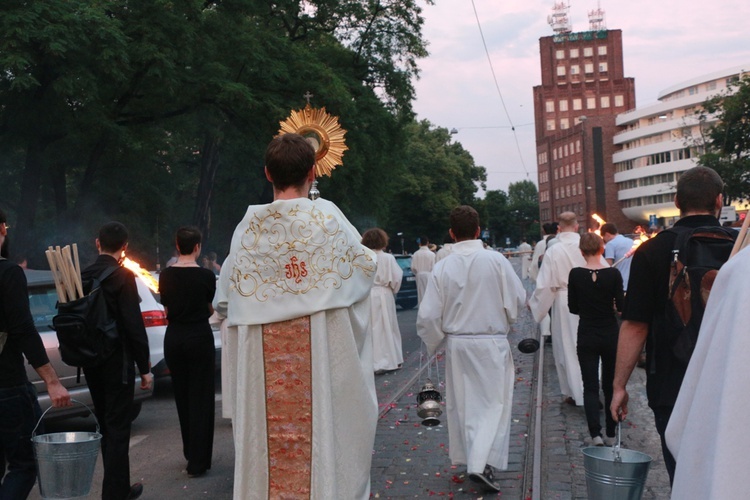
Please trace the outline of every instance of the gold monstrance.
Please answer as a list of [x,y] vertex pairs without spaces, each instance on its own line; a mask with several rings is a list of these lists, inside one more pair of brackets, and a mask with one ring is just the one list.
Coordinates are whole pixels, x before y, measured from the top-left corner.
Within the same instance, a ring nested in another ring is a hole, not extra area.
[[[310,102],[312,95],[308,92],[304,96],[307,100],[307,104],[303,110],[292,110],[290,116],[280,123],[279,135],[290,133],[296,133],[306,138],[313,146],[316,152],[315,174],[317,178],[322,175],[331,176],[331,172],[338,166],[343,165],[342,160],[343,154],[347,149],[344,138],[346,131],[339,125],[338,118],[327,113],[324,107],[319,109],[311,107]],[[315,199],[319,196],[316,180],[310,190],[310,198]]]

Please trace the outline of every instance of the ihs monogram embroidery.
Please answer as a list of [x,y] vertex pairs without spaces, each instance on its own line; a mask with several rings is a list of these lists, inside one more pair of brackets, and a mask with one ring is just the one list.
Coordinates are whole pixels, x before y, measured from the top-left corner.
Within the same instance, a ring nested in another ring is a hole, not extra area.
[[240,247],[235,255],[231,276],[232,288],[243,297],[253,296],[261,302],[286,294],[300,295],[317,290],[340,289],[356,272],[368,277],[375,274],[376,264],[373,259],[361,245],[356,233],[341,227],[337,218],[303,202],[285,210],[269,209],[254,213],[241,239]]
[[295,283],[299,284],[303,278],[307,276],[306,263],[303,261],[298,264],[297,263],[298,260],[296,256],[291,256],[290,263],[285,265],[286,273],[286,278],[290,279],[294,278]]

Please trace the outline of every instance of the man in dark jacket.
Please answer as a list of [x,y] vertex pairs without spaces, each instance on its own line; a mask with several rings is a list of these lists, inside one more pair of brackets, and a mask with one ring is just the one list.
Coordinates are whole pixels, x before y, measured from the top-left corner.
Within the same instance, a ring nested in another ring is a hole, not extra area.
[[[36,465],[31,440],[33,429],[41,417],[41,412],[34,387],[27,378],[24,356],[45,382],[53,407],[70,406],[70,397],[67,390],[63,387],[49,361],[41,337],[36,329],[30,312],[26,277],[20,266],[7,260],[4,252],[0,262],[0,416],[0,499],[26,499],[36,480]],[[0,248],[5,246],[8,227],[5,214],[0,211]]]
[[140,300],[134,274],[129,270],[120,266],[119,262],[128,245],[128,232],[124,225],[118,222],[110,222],[101,227],[96,243],[99,255],[95,262],[81,272],[85,293],[89,293],[94,279],[98,278],[107,269],[113,267],[118,268],[101,283],[110,316],[116,319],[118,333],[121,342],[110,357],[99,366],[83,368],[101,428],[104,472],[102,495],[103,500],[121,500],[138,498],[144,489],[140,483],[130,485],[129,447],[135,378],[134,364],[140,373],[141,381],[140,389],[148,390],[154,380],[150,373],[148,340],[139,305]]

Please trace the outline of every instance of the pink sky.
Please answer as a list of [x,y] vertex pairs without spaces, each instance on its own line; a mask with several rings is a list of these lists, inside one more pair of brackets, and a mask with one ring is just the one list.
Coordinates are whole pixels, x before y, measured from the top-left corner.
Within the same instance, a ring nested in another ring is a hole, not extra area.
[[[472,154],[477,164],[485,167],[488,173],[487,188],[507,190],[509,183],[529,179],[536,183],[535,144],[534,140],[532,87],[540,83],[539,38],[553,34],[546,17],[552,13],[553,0],[474,0],[501,93],[516,131],[520,154],[497,91],[483,46],[471,0],[435,0],[435,5],[424,5],[425,26],[424,35],[429,42],[429,57],[420,61],[421,75],[416,83],[417,99],[414,106],[419,119],[426,119],[436,126],[459,129],[454,139]],[[622,0],[618,2],[603,0],[599,3],[606,14],[607,29],[622,29],[625,75],[635,78],[637,106],[655,103],[660,91],[694,77],[746,63],[750,72],[750,38],[747,27],[750,16],[750,2],[734,0],[710,3],[693,0]],[[588,31],[588,11],[597,8],[596,0],[572,0],[569,13],[573,31]]]

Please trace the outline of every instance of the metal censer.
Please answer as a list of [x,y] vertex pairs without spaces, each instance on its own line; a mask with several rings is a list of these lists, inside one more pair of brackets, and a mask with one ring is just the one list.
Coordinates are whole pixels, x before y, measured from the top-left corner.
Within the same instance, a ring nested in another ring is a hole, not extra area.
[[434,386],[430,380],[428,379],[420,391],[417,396],[418,409],[416,414],[422,419],[422,425],[429,426],[435,426],[441,423],[438,418],[442,413],[441,405],[442,397],[440,393]]

